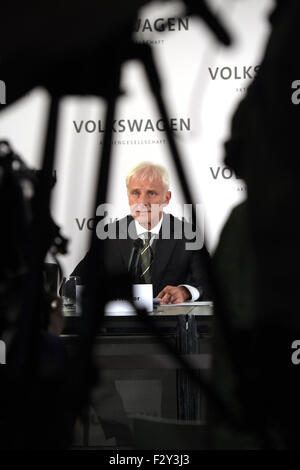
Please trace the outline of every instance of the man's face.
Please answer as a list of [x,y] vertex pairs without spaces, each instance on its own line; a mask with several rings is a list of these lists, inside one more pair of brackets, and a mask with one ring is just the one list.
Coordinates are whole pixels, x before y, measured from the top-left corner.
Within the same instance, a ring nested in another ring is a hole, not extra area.
[[131,215],[144,227],[148,230],[156,225],[161,218],[164,205],[167,206],[171,197],[171,192],[166,190],[160,178],[158,178],[150,182],[148,177],[143,179],[139,178],[138,176],[131,177],[127,188],[129,205],[130,205]]

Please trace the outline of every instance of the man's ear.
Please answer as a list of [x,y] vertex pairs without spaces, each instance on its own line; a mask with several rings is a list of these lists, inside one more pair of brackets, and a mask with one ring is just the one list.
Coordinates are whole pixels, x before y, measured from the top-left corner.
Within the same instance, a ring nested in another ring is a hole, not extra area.
[[167,191],[164,204],[167,205],[168,205],[171,198],[171,191]]

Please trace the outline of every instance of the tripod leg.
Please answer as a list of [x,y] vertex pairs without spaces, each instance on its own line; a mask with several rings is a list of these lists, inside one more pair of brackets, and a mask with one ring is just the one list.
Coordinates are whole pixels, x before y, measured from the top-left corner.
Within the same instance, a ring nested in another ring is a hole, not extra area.
[[[180,177],[183,193],[187,204],[192,204],[193,201],[185,173],[174,137],[173,133],[169,124],[169,119],[165,104],[161,92],[161,85],[160,80],[150,47],[146,45],[137,45],[139,52],[139,57],[144,65],[150,88],[156,100],[160,115],[165,124],[165,129],[168,141],[173,159],[177,172]],[[195,215],[193,212],[193,221]]]
[[28,372],[32,373],[37,363],[39,357],[38,344],[40,331],[41,317],[43,309],[42,289],[43,281],[42,273],[44,260],[49,248],[49,221],[50,215],[49,211],[51,188],[51,181],[54,158],[55,142],[59,102],[58,96],[52,97],[48,121],[48,126],[43,159],[43,163],[40,182],[34,197],[33,222],[30,227],[31,249],[32,251],[28,261],[29,269],[26,291],[24,295],[23,313],[20,317],[19,333],[25,340],[20,342],[24,349],[21,355],[24,361],[24,376],[28,366]]
[[[105,269],[99,266],[99,260],[103,259],[103,242],[99,241],[97,237],[96,228],[98,220],[96,218],[93,231],[90,250],[91,254],[89,258],[87,289],[86,302],[83,298],[83,315],[85,317],[85,331],[86,335],[85,342],[91,346],[94,335],[102,315],[104,314],[105,300],[103,291],[99,297],[99,288],[101,280],[99,278],[99,268]],[[111,145],[113,129],[113,123],[115,112],[116,102],[119,94],[120,76],[120,64],[117,64],[112,73],[112,77],[111,88],[107,97],[107,107],[105,121],[105,129],[103,146],[101,151],[98,181],[97,185],[94,210],[95,215],[98,206],[105,203],[107,191],[110,166],[111,152]],[[101,272],[102,280],[106,278],[104,272]]]

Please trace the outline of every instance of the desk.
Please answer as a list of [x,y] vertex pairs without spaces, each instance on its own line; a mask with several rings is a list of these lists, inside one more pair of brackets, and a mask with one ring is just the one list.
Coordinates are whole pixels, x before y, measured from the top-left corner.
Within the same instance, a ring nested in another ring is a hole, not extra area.
[[[148,381],[161,381],[161,402],[160,415],[164,417],[187,420],[198,420],[205,419],[205,404],[198,387],[193,384],[189,376],[175,357],[170,354],[155,335],[147,323],[137,316],[104,316],[100,329],[95,338],[94,355],[97,366],[102,373],[102,377],[109,377],[120,384],[124,380],[129,388],[128,382]],[[195,306],[171,306],[159,307],[158,311],[150,315],[153,323],[165,340],[181,355],[187,358],[195,369],[200,369],[205,373],[209,373],[211,358],[211,343],[213,323],[212,306],[205,305]],[[66,328],[62,337],[67,347],[71,347],[74,343],[81,319],[77,317],[67,317],[66,322]],[[144,405],[147,412],[151,412],[151,407],[146,405],[149,395],[144,400],[139,396],[141,408],[139,412],[143,412]],[[123,402],[129,402],[137,387],[133,385],[128,394],[127,398],[122,397]]]

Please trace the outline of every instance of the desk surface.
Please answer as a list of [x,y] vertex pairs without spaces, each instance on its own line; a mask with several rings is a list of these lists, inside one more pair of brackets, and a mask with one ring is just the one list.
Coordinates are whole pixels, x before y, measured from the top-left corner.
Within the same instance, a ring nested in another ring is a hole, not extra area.
[[[135,330],[141,332],[144,330],[145,332],[149,331],[150,323],[162,330],[177,330],[179,324],[185,325],[187,321],[189,324],[194,318],[198,325],[212,325],[213,319],[213,309],[212,305],[200,305],[178,306],[167,305],[169,306],[158,307],[158,310],[149,314],[149,323],[146,316],[145,319],[133,314],[121,314],[105,315],[100,319],[99,332],[107,332],[112,329],[122,331],[131,331]],[[65,318],[65,325],[64,334],[73,334],[80,331],[84,323],[81,316],[72,315]]]
[[173,305],[159,306],[157,310],[153,312],[153,315],[196,315],[207,316],[213,315],[213,308],[212,304],[194,305],[189,305],[179,306]]
[[[167,316],[190,315],[194,315],[209,316],[213,315],[213,304],[208,302],[203,302],[202,304],[198,303],[187,305],[161,305],[157,307],[154,311],[149,314],[152,318],[156,316]],[[123,317],[136,317],[137,315],[130,313],[113,313],[111,314],[106,314],[104,318]],[[79,317],[74,309],[74,312],[69,310],[65,311],[63,309],[65,317]]]

